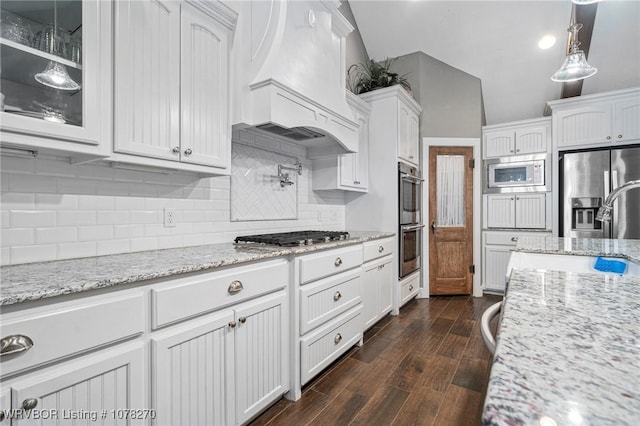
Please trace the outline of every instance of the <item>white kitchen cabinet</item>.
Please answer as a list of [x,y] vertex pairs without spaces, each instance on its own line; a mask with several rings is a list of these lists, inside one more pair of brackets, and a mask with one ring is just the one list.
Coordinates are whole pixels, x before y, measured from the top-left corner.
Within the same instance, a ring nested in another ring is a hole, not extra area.
[[167,1],[144,2],[129,0],[115,2],[115,128],[112,161],[211,174],[229,174],[231,145],[229,107],[229,47],[237,15],[221,2]]
[[10,392],[9,388],[4,387],[0,392],[0,425],[5,426],[9,425],[11,421],[6,413],[11,407]]
[[508,194],[492,194],[484,195],[486,208],[486,228],[523,228],[527,229],[546,228],[547,200],[547,193],[510,193]]
[[392,308],[392,285],[393,281],[392,266],[392,256],[388,256],[363,264],[363,287],[362,292],[364,324],[364,330],[368,329],[390,312]]
[[412,164],[419,165],[419,146],[420,142],[419,137],[419,109],[414,106],[411,102],[407,102],[402,98],[398,98],[398,157]]
[[[31,416],[15,417],[11,424],[16,425],[72,423],[98,421],[102,424],[111,425],[128,423],[137,424],[146,424],[153,415],[148,406],[146,394],[145,352],[143,344],[138,342],[102,351],[76,359],[3,383],[3,387],[11,390],[11,409],[29,408]],[[74,415],[79,416],[78,420],[72,420]],[[130,420],[138,415],[137,420]],[[97,418],[88,417],[93,415]]]
[[313,159],[313,190],[339,190],[361,192],[367,192],[368,185],[369,114],[371,109],[369,104],[347,90],[346,95],[348,103],[354,115],[354,119],[358,125],[358,152],[350,154]]
[[484,290],[496,292],[504,292],[506,280],[506,273],[508,264],[512,250],[516,248],[518,239],[524,235],[528,238],[535,237],[542,239],[552,235],[548,232],[529,232],[527,233],[491,231],[483,231],[482,236],[482,254],[483,258],[482,277],[483,286]]
[[552,108],[554,143],[559,148],[568,148],[598,146],[608,146],[619,143],[627,143],[640,140],[640,89],[635,88],[584,96],[549,102],[549,106]]
[[[111,148],[105,141],[111,122],[111,98],[112,94],[111,75],[112,60],[111,53],[111,2],[87,1],[30,3],[26,2],[2,2],[2,15],[8,19],[17,14],[25,25],[33,34],[33,38],[17,36],[9,31],[0,40],[0,65],[1,71],[0,90],[4,96],[4,106],[0,115],[0,138],[2,145],[69,156],[74,161],[84,161],[107,156]],[[35,80],[35,76],[53,62],[57,62],[66,68],[69,75],[81,88],[72,90],[60,90],[46,86]],[[59,19],[58,38],[65,41],[63,49],[45,51],[46,25],[52,23],[55,5],[57,7]],[[72,40],[80,49],[66,48]]]
[[420,281],[421,275],[419,271],[403,279],[400,283],[400,308],[404,305],[416,296],[417,296],[420,290]]
[[551,119],[547,118],[520,121],[488,126],[483,126],[483,158],[493,158],[506,156],[523,155],[550,151],[551,145]]

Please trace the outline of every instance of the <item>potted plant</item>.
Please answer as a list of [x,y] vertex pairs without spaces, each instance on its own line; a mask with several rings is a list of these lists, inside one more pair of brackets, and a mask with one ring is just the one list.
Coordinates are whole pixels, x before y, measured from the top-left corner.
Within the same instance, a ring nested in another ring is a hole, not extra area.
[[411,93],[411,88],[406,76],[408,74],[400,75],[389,70],[397,58],[386,58],[381,61],[370,60],[367,64],[360,63],[351,65],[348,69],[347,76],[347,88],[352,92],[356,94],[361,94],[378,89],[400,84],[404,88]]

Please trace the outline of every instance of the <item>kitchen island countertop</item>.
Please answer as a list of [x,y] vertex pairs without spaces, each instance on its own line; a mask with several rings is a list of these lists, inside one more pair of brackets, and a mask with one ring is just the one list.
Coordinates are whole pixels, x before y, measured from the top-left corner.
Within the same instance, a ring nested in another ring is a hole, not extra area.
[[351,239],[298,247],[278,247],[250,243],[238,245],[227,243],[128,253],[104,256],[6,266],[0,267],[0,306],[80,292],[180,274],[208,270],[237,264],[290,255],[296,255],[361,243],[371,240],[389,237],[396,234],[387,232],[350,232]]
[[591,238],[537,237],[525,237],[519,237],[515,251],[533,253],[555,254],[585,256],[600,256],[624,258],[640,264],[640,240],[609,239]]

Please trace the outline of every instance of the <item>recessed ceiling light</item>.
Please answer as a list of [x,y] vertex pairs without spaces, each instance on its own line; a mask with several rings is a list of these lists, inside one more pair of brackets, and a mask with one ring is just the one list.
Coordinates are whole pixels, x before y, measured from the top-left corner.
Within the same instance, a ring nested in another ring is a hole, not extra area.
[[581,5],[588,4],[590,4],[595,3],[601,1],[599,0],[572,0],[573,3]]
[[539,48],[545,50],[550,48],[555,44],[556,40],[555,36],[551,35],[545,35],[539,40],[538,45]]

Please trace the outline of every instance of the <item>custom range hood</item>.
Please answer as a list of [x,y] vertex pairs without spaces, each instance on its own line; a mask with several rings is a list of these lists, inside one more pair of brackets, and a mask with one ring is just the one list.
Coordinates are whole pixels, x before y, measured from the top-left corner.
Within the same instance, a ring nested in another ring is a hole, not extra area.
[[357,151],[358,126],[346,101],[345,91],[346,71],[345,58],[346,36],[354,29],[338,10],[341,2],[334,0],[315,1],[257,0],[238,2],[239,19],[234,42],[234,85],[233,130],[234,140],[259,140],[259,135],[275,138],[305,146],[309,158],[338,155]]

